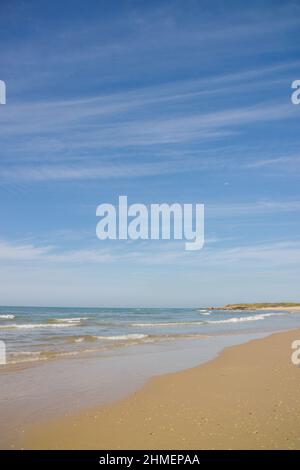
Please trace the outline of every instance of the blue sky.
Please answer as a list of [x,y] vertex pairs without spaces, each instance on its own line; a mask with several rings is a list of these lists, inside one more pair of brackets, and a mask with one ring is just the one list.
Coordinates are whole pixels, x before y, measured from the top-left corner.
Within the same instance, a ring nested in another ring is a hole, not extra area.
[[[299,187],[300,167],[299,138],[300,106],[291,105],[291,82],[300,78],[300,4],[295,1],[255,1],[248,5],[241,1],[65,1],[3,1],[0,7],[1,20],[0,41],[0,77],[7,85],[7,104],[0,106],[0,295],[1,305],[124,306],[194,306],[229,302],[299,300],[300,250],[299,225],[300,200]],[[96,207],[103,202],[116,204],[120,194],[126,194],[131,203],[204,203],[206,209],[205,248],[198,252],[185,252],[181,242],[163,241],[101,241],[96,238]]]

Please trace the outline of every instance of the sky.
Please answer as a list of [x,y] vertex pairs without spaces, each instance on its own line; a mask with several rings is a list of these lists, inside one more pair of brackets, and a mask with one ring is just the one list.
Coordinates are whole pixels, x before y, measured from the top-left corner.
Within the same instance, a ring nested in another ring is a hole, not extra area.
[[[300,107],[291,103],[292,82],[300,78],[300,5],[298,1],[193,1],[100,1],[29,1],[0,0],[0,79],[5,81],[7,90],[6,105],[0,105],[0,305],[164,307],[188,307],[259,301],[299,301],[300,255],[300,172],[299,131]],[[161,240],[99,240],[96,236],[96,207],[102,203],[117,204],[119,195],[127,195],[129,203],[205,204],[205,245],[201,251],[185,252],[183,241]]]

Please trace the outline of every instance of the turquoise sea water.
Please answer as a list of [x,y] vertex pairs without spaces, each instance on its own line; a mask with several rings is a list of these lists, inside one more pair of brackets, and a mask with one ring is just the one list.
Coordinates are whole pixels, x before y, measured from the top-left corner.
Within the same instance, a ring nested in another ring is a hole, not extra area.
[[112,353],[128,346],[150,344],[154,345],[181,339],[198,338],[234,334],[269,332],[295,328],[300,326],[300,313],[280,311],[237,311],[211,310],[207,308],[164,308],[160,309],[138,308],[49,308],[27,307],[0,307],[0,339],[6,342],[8,364],[27,363],[47,360],[60,357],[71,357],[111,351]]

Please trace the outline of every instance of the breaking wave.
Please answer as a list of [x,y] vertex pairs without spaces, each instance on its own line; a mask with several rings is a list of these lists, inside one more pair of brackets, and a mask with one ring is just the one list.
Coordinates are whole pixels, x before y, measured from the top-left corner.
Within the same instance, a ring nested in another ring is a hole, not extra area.
[[250,316],[244,317],[233,317],[226,319],[222,320],[210,321],[205,322],[211,324],[228,323],[236,323],[241,322],[256,321],[263,320],[267,317],[276,316],[282,316],[278,314],[267,313],[269,314],[258,314]]
[[53,328],[70,327],[74,325],[69,323],[64,323],[54,324],[56,323],[50,324],[52,323],[47,324],[43,323],[45,324],[10,324],[2,325],[1,324],[0,329],[26,329],[45,328]]

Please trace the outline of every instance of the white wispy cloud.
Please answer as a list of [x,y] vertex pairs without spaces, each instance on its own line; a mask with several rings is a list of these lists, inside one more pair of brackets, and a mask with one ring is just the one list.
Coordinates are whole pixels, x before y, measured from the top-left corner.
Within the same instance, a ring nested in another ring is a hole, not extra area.
[[210,216],[219,218],[226,217],[238,217],[242,216],[249,217],[258,216],[266,214],[271,214],[291,212],[300,212],[300,200],[291,200],[287,201],[273,200],[262,200],[260,201],[251,202],[243,203],[235,203],[207,204],[206,207],[206,216],[210,217]]
[[134,246],[125,244],[126,249],[120,245],[108,248],[95,248],[63,249],[53,246],[36,246],[32,244],[22,244],[16,242],[0,241],[0,261],[8,265],[13,264],[27,263],[31,266],[36,264],[50,267],[54,264],[65,265],[103,265],[115,263],[129,265],[153,266],[170,265],[185,266],[191,269],[203,269],[207,267],[237,268],[271,269],[278,266],[284,266],[292,268],[298,268],[300,263],[300,241],[294,240],[273,241],[262,243],[239,245],[227,247],[220,243],[208,240],[204,249],[193,253],[185,251],[183,242],[155,242],[151,241],[141,243]]
[[52,249],[50,246],[35,246],[31,244],[23,243],[12,243],[4,240],[0,240],[0,261],[34,261],[42,259],[50,253]]
[[296,155],[292,156],[284,156],[265,159],[256,160],[252,162],[249,162],[245,165],[247,168],[258,169],[266,167],[275,167],[275,168],[279,166],[280,168],[284,167],[288,170],[291,169],[292,171],[295,170],[295,165],[298,165],[300,162],[300,157],[299,155]]
[[[273,103],[247,107],[243,107],[207,113],[200,113],[167,118],[163,116],[155,118],[126,121],[87,126],[81,122],[81,128],[76,122],[72,124],[67,120],[74,137],[71,145],[73,150],[80,148],[97,148],[98,153],[102,151],[100,160],[108,160],[102,156],[103,149],[133,146],[148,146],[204,141],[208,139],[224,137],[243,130],[245,126],[262,122],[266,123],[278,120],[293,118],[295,110],[289,105]],[[87,158],[87,162],[82,159],[82,165],[66,164],[66,156],[62,162],[56,165],[40,164],[33,167],[21,165],[5,165],[0,168],[0,178],[16,180],[20,179],[37,180],[102,178],[116,176],[121,177],[129,174],[144,175],[148,168],[148,174],[157,174],[153,169],[158,164],[140,163],[131,164],[125,156],[126,163],[112,166],[96,163],[95,159]],[[201,168],[209,164],[214,166],[215,162],[211,158],[197,159],[190,160],[191,165]],[[168,168],[174,173],[176,162],[162,161],[159,166]],[[41,126],[45,125],[44,132],[48,129],[48,122],[43,124],[43,119],[36,125],[41,133]],[[56,126],[60,123],[65,126],[60,115],[55,123],[54,115],[53,120]],[[182,172],[182,162],[177,160],[177,170]],[[26,131],[26,121],[24,125]]]
[[[101,179],[130,178],[175,173],[184,171],[180,166],[180,161],[147,162],[143,163],[113,164],[109,164],[105,163],[101,165],[97,164],[93,165],[73,165],[69,166],[63,165],[41,165],[21,167],[17,166],[11,166],[4,169],[0,169],[0,179],[14,181],[31,181],[76,180]],[[185,164],[185,170],[187,172],[206,167],[207,163],[195,160],[187,159],[181,162]]]
[[241,246],[225,249],[213,251],[205,254],[203,261],[211,265],[233,266],[235,264],[246,267],[252,267],[258,270],[262,268],[267,269],[271,269],[275,267],[284,267],[288,266],[296,268],[299,268],[300,258],[300,241],[280,241],[282,242],[258,243],[251,245]]

